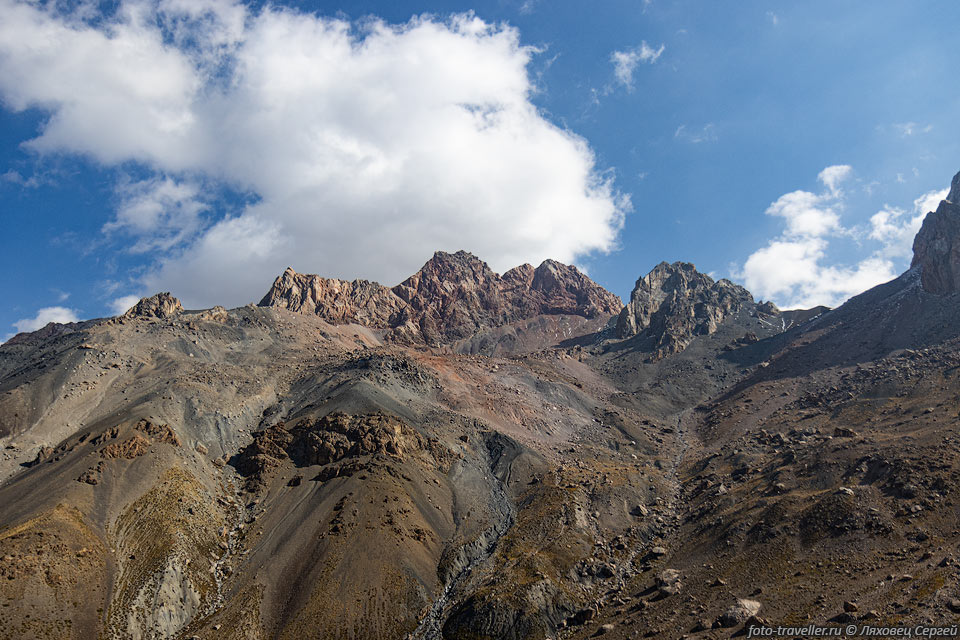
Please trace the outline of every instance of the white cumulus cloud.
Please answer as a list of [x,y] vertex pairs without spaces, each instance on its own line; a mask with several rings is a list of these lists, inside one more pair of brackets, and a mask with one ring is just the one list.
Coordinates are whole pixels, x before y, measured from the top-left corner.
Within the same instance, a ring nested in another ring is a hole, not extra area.
[[915,199],[911,211],[887,205],[870,218],[869,238],[881,242],[882,246],[878,251],[881,256],[891,258],[911,257],[913,239],[919,230],[927,213],[936,209],[940,201],[946,198],[949,190],[943,189],[926,193]]
[[[11,109],[41,108],[49,115],[38,135],[26,144],[39,153],[75,153],[112,167],[133,161],[151,176],[118,185],[118,211],[104,232],[130,234],[132,251],[156,254],[140,284],[147,290],[170,290],[192,307],[255,301],[284,266],[340,277],[365,277],[393,284],[413,271],[436,250],[470,249],[499,270],[549,257],[569,262],[588,253],[613,249],[630,201],[615,189],[584,138],[547,120],[529,99],[535,87],[527,69],[535,50],[522,44],[515,28],[487,23],[469,13],[448,18],[418,17],[398,26],[374,19],[352,22],[267,5],[258,11],[228,0],[123,0],[111,15],[57,10],[57,3],[0,0],[0,97]],[[224,185],[251,197],[243,210],[213,215],[204,189],[209,184]],[[653,61],[662,51],[640,45],[636,61]]]
[[787,225],[786,234],[791,236],[812,237],[818,237],[840,228],[839,216],[834,209],[831,195],[819,195],[805,191],[795,191],[782,196],[767,209],[766,214],[784,218]]
[[[736,267],[731,271],[758,297],[775,301],[782,308],[812,307],[818,305],[836,306],[848,298],[876,285],[893,279],[897,274],[896,262],[910,256],[913,238],[927,213],[947,194],[946,190],[925,193],[916,199],[911,211],[887,206],[870,218],[868,230],[844,227],[840,216],[846,200],[840,185],[852,176],[852,168],[847,165],[833,165],[821,171],[818,178],[825,188],[822,192],[795,191],[781,196],[767,209],[766,214],[783,218],[785,226],[780,235],[750,255],[741,267]],[[873,249],[867,257],[852,265],[829,264],[828,250],[831,239],[841,236],[853,237],[865,243],[873,243]]]

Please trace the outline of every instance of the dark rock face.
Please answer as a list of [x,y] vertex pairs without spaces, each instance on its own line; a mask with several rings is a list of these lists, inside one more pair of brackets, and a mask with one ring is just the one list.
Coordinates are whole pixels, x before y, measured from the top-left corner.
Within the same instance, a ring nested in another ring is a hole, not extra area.
[[[654,337],[654,358],[658,359],[683,350],[696,335],[708,335],[714,333],[720,323],[729,316],[754,303],[752,296],[746,289],[725,279],[717,281],[697,271],[693,264],[680,262],[669,264],[663,261],[649,273],[638,280],[627,305],[620,313],[617,324],[617,333],[620,338],[627,338],[646,332]],[[764,312],[769,315],[777,312],[775,305],[764,306]]]
[[151,318],[168,319],[183,311],[183,308],[180,300],[174,297],[168,292],[163,292],[147,298],[143,298],[123,315],[123,318],[129,319],[138,318]]
[[954,177],[951,183],[951,188],[946,199],[951,203],[956,205],[960,204],[960,171]]
[[921,267],[921,282],[924,290],[934,294],[945,295],[960,291],[960,172],[953,179],[947,200],[942,201],[936,211],[927,215],[920,230],[915,238],[913,246],[914,256],[910,267]]
[[[569,604],[564,596],[551,585],[542,583],[531,589],[523,597],[521,606],[509,606],[481,597],[470,597],[450,615],[443,628],[443,638],[494,638],[506,640],[520,640],[528,638],[554,637],[560,624],[569,614]],[[594,609],[587,609],[591,614]]]
[[289,269],[276,280],[270,291],[260,302],[260,306],[277,306],[301,313],[315,314],[334,324],[357,323],[374,328],[391,330],[389,336],[398,341],[438,345],[469,337],[481,329],[501,326],[515,321],[542,315],[566,314],[593,318],[617,313],[622,306],[618,297],[605,290],[571,266],[548,260],[536,268],[526,264],[510,270],[501,277],[490,269],[488,265],[471,254],[461,251],[454,254],[438,252],[414,275],[391,289],[366,281],[349,282],[299,274]]
[[529,287],[528,297],[538,303],[540,314],[561,314],[580,315],[590,318],[617,313],[623,307],[620,299],[599,286],[573,267],[551,260],[547,260],[534,270],[532,280]]
[[[245,477],[254,484],[260,482],[283,460],[289,459],[298,467],[330,464],[344,459],[380,454],[402,461],[406,451],[427,448],[427,443],[417,432],[394,417],[381,414],[354,416],[337,413],[314,420],[305,419],[290,427],[281,422],[257,433],[252,443],[241,450],[230,463]],[[335,475],[339,475],[342,470],[336,468]]]
[[355,323],[376,328],[388,328],[391,320],[405,305],[390,289],[374,282],[363,280],[348,281],[298,273],[289,267],[274,283],[270,290],[260,302],[260,306],[282,307],[298,313],[314,314],[333,324]]

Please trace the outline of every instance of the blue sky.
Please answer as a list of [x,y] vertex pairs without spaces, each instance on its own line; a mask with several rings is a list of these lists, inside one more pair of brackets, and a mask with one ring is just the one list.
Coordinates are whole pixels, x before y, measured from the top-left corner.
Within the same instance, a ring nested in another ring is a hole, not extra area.
[[551,257],[580,265],[599,282],[626,300],[635,280],[660,261],[686,260],[717,277],[729,277],[782,306],[832,305],[907,268],[911,236],[960,168],[960,147],[951,116],[960,112],[959,53],[953,44],[960,6],[952,2],[560,2],[505,0],[478,5],[460,2],[240,3],[222,0],[43,3],[0,0],[0,213],[3,223],[1,337],[51,321],[112,315],[138,296],[169,289],[192,308],[257,301],[284,266],[333,277],[375,279],[392,286],[414,271],[436,250],[470,249],[498,270]]

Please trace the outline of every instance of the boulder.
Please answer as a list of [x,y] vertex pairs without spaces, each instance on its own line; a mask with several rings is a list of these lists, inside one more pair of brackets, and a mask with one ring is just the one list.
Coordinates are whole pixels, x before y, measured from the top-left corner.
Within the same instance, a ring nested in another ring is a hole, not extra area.
[[756,616],[762,607],[759,601],[747,599],[737,599],[735,603],[728,608],[722,615],[717,618],[714,627],[731,628],[742,624],[752,617]]
[[664,597],[679,594],[682,585],[680,572],[675,569],[668,569],[662,571],[657,577],[656,582],[660,595]]

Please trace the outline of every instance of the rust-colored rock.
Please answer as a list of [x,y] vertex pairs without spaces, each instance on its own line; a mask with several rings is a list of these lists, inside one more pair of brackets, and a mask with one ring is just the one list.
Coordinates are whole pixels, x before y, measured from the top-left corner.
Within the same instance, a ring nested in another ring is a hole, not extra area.
[[255,482],[259,481],[283,460],[290,459],[297,466],[326,465],[345,459],[379,454],[402,461],[407,451],[429,449],[429,443],[413,429],[394,417],[379,413],[364,415],[350,415],[335,413],[315,420],[303,419],[292,427],[281,422],[257,433],[253,442],[240,451],[231,463],[241,475],[249,477]]
[[171,444],[178,447],[181,446],[181,441],[175,432],[166,424],[157,424],[145,419],[141,419],[136,426],[138,430],[148,435],[157,442]]
[[109,444],[100,451],[100,456],[105,459],[133,459],[146,454],[151,442],[139,434],[136,434],[125,441]]
[[300,274],[288,268],[276,281],[259,305],[285,308],[300,313],[316,314],[332,324],[356,323],[378,329],[389,329],[389,338],[401,342],[439,345],[469,337],[481,330],[540,315],[570,314],[591,318],[616,314],[622,306],[618,297],[605,290],[571,266],[548,260],[536,268],[526,264],[513,269],[501,276],[492,271],[486,263],[467,252],[452,253],[438,252],[415,274],[390,290],[376,283],[360,280],[351,282]]

